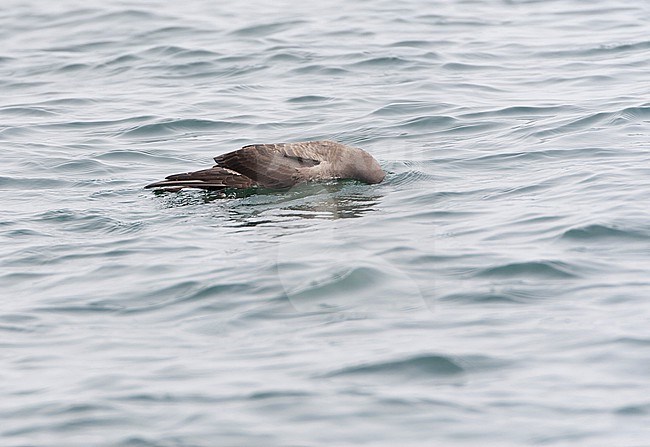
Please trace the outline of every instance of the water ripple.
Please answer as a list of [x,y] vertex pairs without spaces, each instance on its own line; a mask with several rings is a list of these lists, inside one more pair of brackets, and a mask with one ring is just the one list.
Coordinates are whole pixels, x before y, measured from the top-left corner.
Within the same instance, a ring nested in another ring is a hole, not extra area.
[[[311,3],[290,0],[238,2],[128,2],[7,0],[0,11],[0,158],[0,240],[2,383],[0,390],[0,437],[5,445],[97,446],[322,445],[637,445],[648,438],[647,366],[648,214],[650,94],[646,5],[634,0],[501,1],[463,0],[425,5],[421,0]],[[307,184],[287,191],[259,190],[155,194],[142,186],[172,173],[209,166],[214,156],[254,142],[296,141],[323,138],[358,146],[374,154],[388,174],[380,186],[348,181]]]
[[511,278],[515,277],[556,279],[573,278],[578,275],[571,271],[576,269],[562,262],[554,261],[530,261],[528,262],[520,262],[503,264],[483,269],[476,273],[476,276],[482,277],[499,278]]
[[585,226],[574,228],[565,231],[562,236],[563,239],[597,243],[609,240],[613,242],[617,241],[634,240],[646,240],[650,237],[650,233],[646,231],[640,231],[604,225],[594,224]]
[[128,138],[136,137],[139,138],[143,137],[162,136],[182,132],[214,131],[226,129],[242,128],[247,124],[227,121],[220,121],[193,119],[178,119],[180,120],[169,121],[165,122],[141,125],[125,131],[121,133],[121,137]]
[[434,377],[456,376],[465,372],[464,368],[452,359],[446,356],[434,355],[421,355],[410,358],[404,360],[380,362],[348,367],[330,373],[325,377],[350,376],[366,375],[371,376],[391,376],[395,375],[405,380],[411,380],[419,378]]

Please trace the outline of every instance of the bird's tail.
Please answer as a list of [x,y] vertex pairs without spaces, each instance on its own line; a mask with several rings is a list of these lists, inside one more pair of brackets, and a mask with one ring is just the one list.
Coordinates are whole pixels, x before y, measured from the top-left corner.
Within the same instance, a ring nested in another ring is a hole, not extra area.
[[233,171],[216,166],[209,169],[171,175],[164,180],[146,185],[144,188],[161,188],[173,191],[179,190],[185,188],[196,188],[210,190],[219,190],[229,188],[249,188],[254,186],[254,182],[249,178]]

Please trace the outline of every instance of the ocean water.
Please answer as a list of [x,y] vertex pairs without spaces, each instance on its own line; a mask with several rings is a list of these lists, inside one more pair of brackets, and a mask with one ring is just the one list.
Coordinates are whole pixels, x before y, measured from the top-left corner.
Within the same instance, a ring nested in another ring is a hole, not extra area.
[[[0,445],[5,446],[525,446],[650,446],[650,52],[650,3],[636,0],[281,1],[62,1],[8,0],[0,8],[0,148]],[[348,181],[305,185],[277,193],[155,193],[142,187],[169,174],[211,166],[211,157],[250,143],[330,139],[368,149],[389,173],[383,184],[371,186]]]

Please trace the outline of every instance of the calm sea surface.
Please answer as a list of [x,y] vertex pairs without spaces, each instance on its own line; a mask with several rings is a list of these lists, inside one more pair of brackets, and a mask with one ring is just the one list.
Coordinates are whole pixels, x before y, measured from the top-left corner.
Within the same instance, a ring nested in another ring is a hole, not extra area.
[[[200,447],[223,446],[649,446],[650,438],[650,2],[640,0],[278,1],[8,1],[0,9],[0,446]],[[349,182],[304,185],[285,192],[220,194],[197,191],[156,194],[141,187],[166,175],[211,166],[213,156],[253,143],[330,139],[368,149],[389,173],[384,183],[372,186]]]

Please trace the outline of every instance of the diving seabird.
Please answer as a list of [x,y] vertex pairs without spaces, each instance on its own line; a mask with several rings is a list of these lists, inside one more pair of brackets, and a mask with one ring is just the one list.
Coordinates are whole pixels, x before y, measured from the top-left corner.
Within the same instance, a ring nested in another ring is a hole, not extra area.
[[216,165],[208,169],[168,176],[165,180],[147,185],[145,188],[164,188],[170,190],[176,190],[188,187],[212,190],[231,188],[243,189],[259,186],[272,189],[285,189],[302,182],[335,179],[354,179],[370,184],[380,183],[386,175],[378,163],[369,153],[361,149],[330,141],[311,141],[307,142],[247,145],[238,150],[215,157]]

